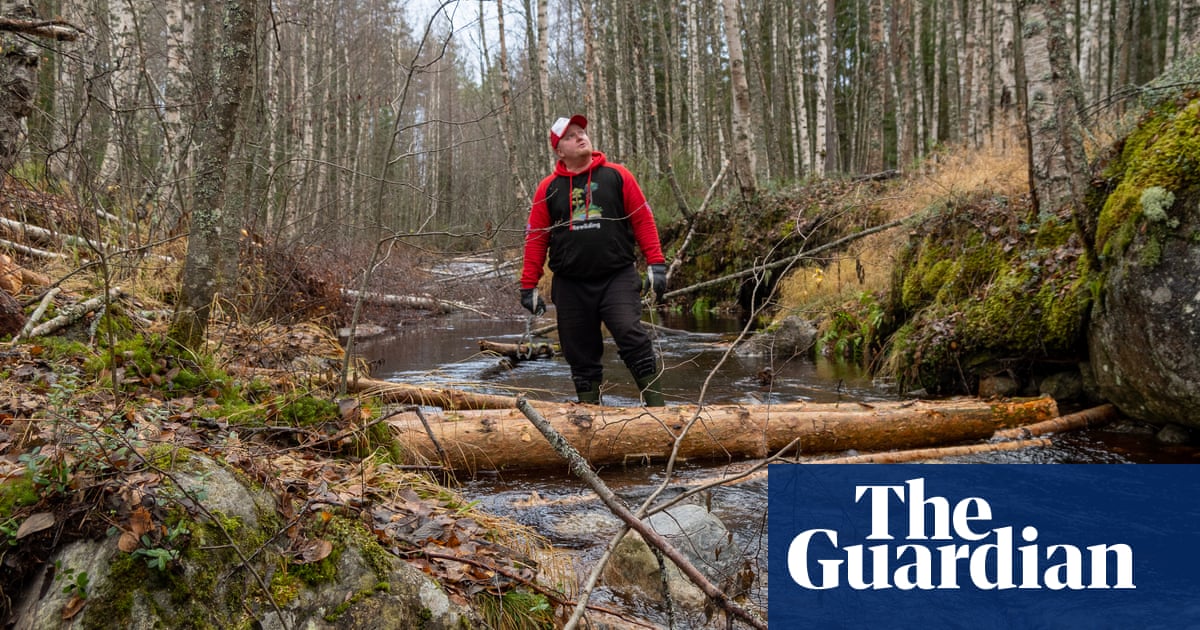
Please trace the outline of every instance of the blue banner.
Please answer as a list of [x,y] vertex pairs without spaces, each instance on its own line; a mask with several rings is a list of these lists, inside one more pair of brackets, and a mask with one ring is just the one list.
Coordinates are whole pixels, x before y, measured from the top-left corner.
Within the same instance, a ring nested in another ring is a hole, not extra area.
[[1200,628],[1200,466],[1178,465],[832,465],[773,465],[769,471],[769,623],[771,628],[968,628],[972,630],[1058,628]]

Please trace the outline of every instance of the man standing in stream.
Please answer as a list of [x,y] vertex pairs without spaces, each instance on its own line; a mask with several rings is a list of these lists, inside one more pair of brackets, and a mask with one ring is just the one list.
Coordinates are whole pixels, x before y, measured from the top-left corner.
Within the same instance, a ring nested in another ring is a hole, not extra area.
[[652,211],[633,174],[622,165],[606,161],[604,153],[594,150],[586,131],[588,120],[579,114],[556,120],[549,130],[549,143],[558,160],[553,173],[542,180],[534,196],[527,226],[520,289],[522,306],[537,316],[545,312],[545,304],[536,289],[548,254],[553,275],[551,288],[562,351],[568,363],[579,402],[600,404],[603,345],[601,323],[608,329],[619,349],[619,356],[634,377],[646,406],[661,407],[665,403],[657,382],[661,373],[650,335],[641,321],[641,278],[637,270],[635,248],[640,248],[648,267],[648,280],[658,302],[666,289],[666,265]]

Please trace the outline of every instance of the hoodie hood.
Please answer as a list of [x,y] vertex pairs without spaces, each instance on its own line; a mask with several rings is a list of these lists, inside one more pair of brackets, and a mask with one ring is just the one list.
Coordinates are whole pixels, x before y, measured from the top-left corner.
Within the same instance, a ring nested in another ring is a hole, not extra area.
[[592,159],[588,166],[582,170],[577,172],[573,172],[567,168],[561,158],[556,164],[554,174],[567,177],[576,176],[593,170],[606,163],[606,158],[603,152],[597,151],[593,151],[592,155]]

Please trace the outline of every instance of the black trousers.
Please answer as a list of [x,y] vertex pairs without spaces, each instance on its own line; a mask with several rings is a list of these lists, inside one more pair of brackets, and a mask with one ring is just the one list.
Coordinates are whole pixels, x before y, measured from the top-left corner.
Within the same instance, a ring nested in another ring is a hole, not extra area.
[[605,278],[590,280],[578,280],[555,274],[552,281],[552,298],[556,308],[560,344],[565,358],[570,366],[573,382],[578,383],[601,382],[603,378],[603,342],[601,323],[608,329],[618,348],[620,357],[635,378],[650,376],[656,373],[656,359],[650,336],[640,320],[642,309],[640,295],[642,281],[634,265]]

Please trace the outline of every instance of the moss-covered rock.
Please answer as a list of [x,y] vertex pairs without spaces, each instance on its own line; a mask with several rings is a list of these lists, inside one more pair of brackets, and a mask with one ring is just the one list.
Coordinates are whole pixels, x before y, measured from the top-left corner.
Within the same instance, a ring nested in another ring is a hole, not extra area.
[[[355,519],[333,518],[322,528],[322,536],[334,545],[334,551],[314,563],[300,565],[283,547],[288,540],[268,492],[255,489],[207,455],[189,452],[187,458],[174,458],[158,502],[171,504],[166,529],[186,534],[154,539],[165,561],[160,564],[144,543],[132,554],[118,550],[118,531],[100,540],[81,540],[60,548],[44,570],[15,598],[13,612],[36,629],[65,628],[296,628],[454,628],[478,626],[476,613],[453,602],[444,591],[422,572],[385,551],[371,532]],[[62,576],[86,574],[86,605],[67,621],[62,612],[81,588],[65,588]],[[156,461],[165,461],[159,452]]]
[[898,265],[885,321],[891,322],[887,364],[905,390],[923,388],[932,394],[975,393],[980,377],[1003,371],[1029,383],[1041,362],[1077,361],[1086,355],[1084,331],[1097,277],[1083,254],[1082,241],[1068,220],[1052,216],[1033,222],[1020,220],[1022,216],[1032,216],[1022,201],[981,195],[949,201],[941,211],[932,215],[913,236]]
[[1200,426],[1194,412],[1200,405],[1200,278],[1200,241],[1200,99],[1193,94],[1158,103],[1125,140],[1117,157],[1105,166],[1104,181],[1110,193],[1103,203],[1097,237],[1105,279],[1088,338],[1096,380],[1101,394],[1128,416],[1156,424],[1176,422]]

